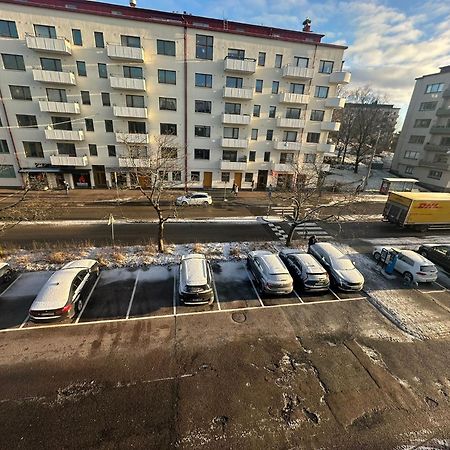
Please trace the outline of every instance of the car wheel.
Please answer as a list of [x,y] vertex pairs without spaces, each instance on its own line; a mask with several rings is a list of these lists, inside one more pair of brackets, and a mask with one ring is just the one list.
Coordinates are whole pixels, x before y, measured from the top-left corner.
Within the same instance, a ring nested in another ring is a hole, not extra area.
[[375,252],[373,255],[374,259],[377,261],[379,261],[381,257],[381,254],[379,252]]
[[406,272],[403,274],[403,278],[405,282],[405,284],[412,284],[413,280],[413,277],[411,273],[410,272]]
[[428,252],[426,250],[422,250],[418,253],[424,257],[428,257]]
[[184,201],[180,204],[183,206],[187,206],[189,204],[185,201]]

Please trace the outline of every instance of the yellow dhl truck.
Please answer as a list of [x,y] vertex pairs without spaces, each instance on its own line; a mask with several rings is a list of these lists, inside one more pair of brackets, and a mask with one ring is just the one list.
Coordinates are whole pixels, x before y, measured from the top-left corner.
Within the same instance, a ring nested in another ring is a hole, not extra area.
[[450,226],[450,193],[410,192],[390,192],[383,212],[383,220],[405,227],[409,227],[424,231],[430,228],[437,227]]

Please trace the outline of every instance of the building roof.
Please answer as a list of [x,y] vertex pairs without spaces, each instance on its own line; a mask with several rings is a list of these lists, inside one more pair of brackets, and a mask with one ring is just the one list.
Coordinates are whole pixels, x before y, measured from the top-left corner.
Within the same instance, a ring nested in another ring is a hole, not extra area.
[[446,73],[450,73],[450,65],[448,65],[440,67],[440,71],[435,73],[423,75],[419,77],[415,78],[415,80],[424,79],[422,78],[439,75]]
[[321,43],[323,34],[270,27],[256,25],[192,15],[185,12],[181,13],[159,11],[141,8],[117,5],[84,0],[25,0],[0,0],[0,3],[5,3],[77,13],[111,17],[117,19],[123,19],[164,24],[174,26],[184,26],[190,28],[250,36],[261,38],[312,44],[337,48],[346,50],[347,46],[325,43]]

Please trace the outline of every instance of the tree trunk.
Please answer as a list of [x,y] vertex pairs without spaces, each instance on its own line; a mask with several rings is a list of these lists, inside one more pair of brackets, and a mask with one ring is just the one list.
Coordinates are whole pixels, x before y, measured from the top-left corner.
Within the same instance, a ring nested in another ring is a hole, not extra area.
[[286,241],[286,246],[289,247],[291,246],[293,238],[294,233],[297,226],[298,225],[294,222],[291,226],[289,230],[288,235]]
[[344,164],[345,159],[347,151],[348,145],[347,141],[344,146],[343,151],[342,157],[341,164]]
[[160,217],[159,221],[158,234],[158,252],[160,253],[164,253],[165,249],[164,236],[164,229],[165,223]]

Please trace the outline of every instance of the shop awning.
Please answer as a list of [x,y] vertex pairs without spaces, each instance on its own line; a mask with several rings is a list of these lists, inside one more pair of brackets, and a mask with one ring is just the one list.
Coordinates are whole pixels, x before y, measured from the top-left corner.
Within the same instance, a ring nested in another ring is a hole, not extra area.
[[19,169],[19,173],[62,173],[62,169],[55,167],[42,167],[40,168],[23,168]]

